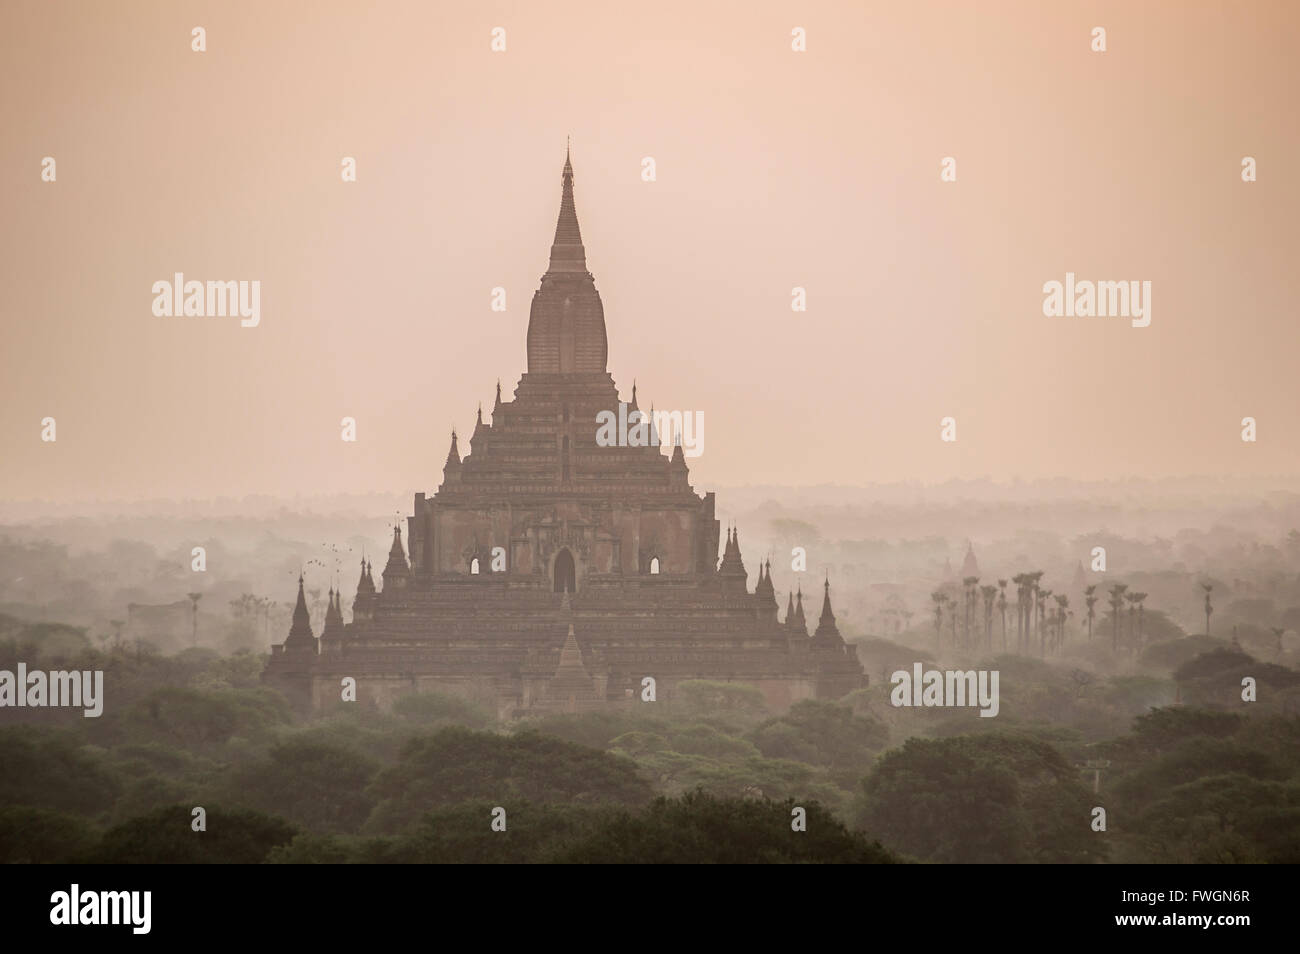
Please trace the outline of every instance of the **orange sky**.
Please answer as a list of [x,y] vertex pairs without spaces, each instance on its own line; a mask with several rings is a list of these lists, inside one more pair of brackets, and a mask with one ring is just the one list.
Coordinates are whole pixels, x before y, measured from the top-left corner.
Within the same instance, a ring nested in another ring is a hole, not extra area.
[[[548,261],[566,134],[572,133],[579,222],[607,317],[611,371],[626,393],[636,377],[642,402],[705,414],[706,452],[692,462],[694,485],[918,480],[1300,473],[1300,376],[1296,375],[1300,124],[1295,123],[1297,4],[1208,2],[1076,3],[354,3],[7,3],[0,10],[0,217],[3,221],[0,499],[433,490],[453,423],[465,431],[500,377],[508,394],[523,370],[528,304]],[[1152,323],[1043,317],[1041,285],[1069,271],[1087,279],[1152,281]],[[152,284],[179,271],[199,280],[260,280],[262,321],[154,318]],[[1240,182],[1243,155],[1257,157],[1259,182]],[[340,182],[341,157],[357,157],[358,182]],[[957,157],[958,182],[939,182],[942,157]],[[358,419],[358,443],[339,440],[342,416]],[[1240,419],[1258,418],[1258,443],[1240,441]],[[957,443],[939,441],[940,418],[957,418]],[[1109,51],[1090,52],[1089,31],[1106,27]],[[207,28],[207,53],[190,51],[191,27]],[[507,28],[507,52],[489,51],[492,27]],[[790,52],[792,27],[807,29],[808,52]],[[659,181],[641,182],[641,157],[655,157]],[[41,182],[41,157],[57,159],[57,183]],[[491,288],[507,288],[508,311],[490,311]],[[57,418],[57,443],[40,441],[40,420]],[[794,285],[807,288],[808,312],[790,311]]]

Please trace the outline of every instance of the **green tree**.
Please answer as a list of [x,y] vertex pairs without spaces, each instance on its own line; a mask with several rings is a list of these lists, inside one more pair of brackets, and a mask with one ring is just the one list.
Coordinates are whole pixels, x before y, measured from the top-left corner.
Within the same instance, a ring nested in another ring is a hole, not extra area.
[[[800,805],[794,800],[779,802],[762,799],[723,799],[699,791],[676,798],[660,798],[640,812],[620,812],[560,854],[558,860],[577,863],[698,864],[808,863],[894,863],[899,859],[865,834],[850,831],[817,802]],[[792,829],[796,807],[806,812],[806,831]]]
[[284,819],[246,810],[226,810],[206,805],[206,831],[192,831],[192,806],[178,805],[162,808],[108,829],[90,859],[97,863],[126,864],[254,864],[263,862],[274,847],[290,843],[297,830]]
[[364,822],[374,807],[374,800],[365,790],[380,768],[379,763],[349,747],[308,738],[291,738],[272,747],[267,755],[237,769],[231,774],[227,802],[281,815],[313,832],[356,831]]
[[749,737],[765,757],[795,760],[819,766],[862,773],[872,764],[874,757],[888,742],[888,727],[873,718],[855,715],[849,707],[834,702],[814,700],[803,700],[796,703],[784,714],[767,720],[750,732]]
[[0,806],[20,805],[74,813],[87,816],[108,811],[121,789],[121,785],[100,756],[93,753],[73,731],[30,726],[8,726],[0,730]]
[[73,863],[83,860],[98,840],[93,828],[81,817],[47,809],[27,806],[7,806],[0,809],[0,863],[8,864]]
[[1026,737],[993,733],[931,740],[913,737],[901,748],[887,752],[864,782],[857,813],[858,823],[900,851],[924,861],[954,863],[1088,862],[1102,858],[1106,849],[1087,825],[1093,799],[1073,768],[1052,745]]
[[1134,821],[1134,837],[1150,860],[1169,863],[1251,863],[1300,864],[1300,784],[1255,779],[1240,773],[1226,773],[1200,779],[1177,787],[1153,804]]
[[542,803],[579,802],[645,803],[652,795],[648,783],[638,776],[635,764],[626,759],[528,731],[510,737],[454,727],[408,741],[397,764],[381,771],[367,791],[378,803],[366,829],[375,833],[395,832],[415,822],[429,807],[490,798],[497,805],[520,800]]

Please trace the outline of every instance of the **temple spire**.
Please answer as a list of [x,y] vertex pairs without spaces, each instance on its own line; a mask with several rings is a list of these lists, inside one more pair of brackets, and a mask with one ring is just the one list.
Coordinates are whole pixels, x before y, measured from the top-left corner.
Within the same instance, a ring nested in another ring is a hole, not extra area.
[[770,561],[759,560],[759,578],[755,592],[761,610],[765,617],[775,623],[779,610],[779,604],[776,598],[770,568]]
[[825,624],[829,621],[830,626],[834,626],[835,618],[831,606],[831,602],[829,594],[829,582],[828,574],[824,584],[824,600],[820,618],[821,623]]
[[291,635],[296,631],[304,631],[311,636],[310,616],[305,603],[304,582],[303,573],[299,575],[297,599],[293,615]]
[[401,536],[401,524],[394,524],[394,532],[393,541],[383,575],[386,589],[393,581],[404,579],[409,573],[410,567],[403,546]]
[[458,449],[456,430],[452,429],[451,442],[447,458],[444,466],[443,481],[444,485],[459,483],[461,471],[461,459]]
[[291,628],[284,644],[285,651],[296,650],[306,650],[314,652],[316,648],[316,641],[311,627],[310,616],[305,600],[304,585],[304,577],[300,571],[296,604],[293,612]]
[[738,543],[738,530],[730,528],[728,532],[728,540],[722,561],[718,569],[719,574],[732,580],[732,586],[741,591],[746,590],[747,573],[744,566]]
[[796,603],[793,618],[793,624],[792,628],[801,636],[806,637],[808,636],[806,620],[802,602],[801,583],[796,590]]
[[828,574],[824,586],[824,601],[818,625],[813,637],[816,645],[832,648],[842,648],[843,641],[838,631],[829,596],[829,582]]
[[342,593],[337,593],[331,584],[328,595],[328,600],[321,637],[323,643],[336,643],[343,637],[342,629],[344,622],[341,611],[340,598]]
[[587,262],[575,208],[572,164],[567,153],[562,180],[561,202],[548,266],[530,306],[527,340],[527,369],[529,374],[605,374],[607,369],[608,344],[603,307]]
[[573,170],[569,150],[566,145],[566,158],[562,173],[562,189],[561,204],[550,259],[548,272],[586,272],[585,251],[576,214],[573,187]]
[[674,435],[674,441],[671,462],[674,468],[683,470],[687,469],[682,442],[682,436],[679,432]]

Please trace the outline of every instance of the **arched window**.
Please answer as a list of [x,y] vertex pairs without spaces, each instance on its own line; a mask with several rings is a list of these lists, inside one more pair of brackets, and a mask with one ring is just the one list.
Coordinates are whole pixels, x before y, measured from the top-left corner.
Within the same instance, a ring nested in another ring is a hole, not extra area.
[[567,548],[560,551],[555,561],[554,568],[554,591],[558,593],[569,592],[576,592],[576,568],[571,552]]
[[660,573],[661,567],[659,558],[657,556],[652,558],[649,564],[649,573],[652,575],[657,575]]
[[470,575],[476,575],[480,573],[480,562],[479,558],[475,557],[470,561]]

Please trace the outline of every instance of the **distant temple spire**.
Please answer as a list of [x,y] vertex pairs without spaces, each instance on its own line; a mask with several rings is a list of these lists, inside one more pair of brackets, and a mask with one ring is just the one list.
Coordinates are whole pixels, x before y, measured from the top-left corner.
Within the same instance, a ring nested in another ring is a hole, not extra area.
[[674,445],[670,463],[671,471],[684,479],[688,473],[688,467],[686,463],[682,443],[682,438],[680,433],[676,433],[674,441]]
[[588,269],[574,202],[573,169],[568,152],[563,168],[561,203],[547,270],[531,303],[527,337],[528,373],[533,374],[571,374],[606,373],[608,345],[603,308],[591,274]]
[[305,599],[303,574],[299,575],[297,601],[293,612],[291,628],[288,636],[284,644],[285,651],[303,650],[316,651],[316,640],[311,627],[310,616]]
[[562,190],[561,203],[549,265],[549,272],[586,272],[585,251],[583,245],[574,202],[573,180],[574,176],[569,150],[566,146],[566,157],[562,173]]
[[410,567],[402,544],[400,523],[394,526],[393,542],[390,551],[388,561],[383,572],[385,587],[389,586],[392,581],[404,579],[409,573]]
[[461,475],[461,459],[458,448],[456,432],[453,428],[451,435],[451,443],[444,467],[444,484],[451,483],[458,483]]
[[354,622],[369,616],[375,598],[376,590],[367,561],[362,557],[360,575],[353,604],[353,618]]
[[771,576],[770,561],[765,562],[759,561],[759,580],[756,586],[755,595],[761,610],[766,618],[775,622],[779,608],[779,604],[776,598]]
[[791,628],[800,636],[807,637],[808,633],[804,610],[802,604],[801,584],[796,591],[796,604],[793,619],[793,625]]
[[719,574],[724,578],[724,591],[740,591],[747,592],[747,572],[744,566],[738,541],[738,530],[732,528],[728,534],[728,540],[722,561],[718,569]]
[[831,601],[829,593],[829,580],[827,576],[824,586],[824,596],[823,607],[820,616],[817,635],[821,635],[824,628],[837,633],[835,617],[832,610]]
[[832,610],[829,592],[829,580],[828,575],[824,584],[824,602],[817,628],[813,635],[814,647],[845,652],[845,645],[841,636],[838,631],[835,617]]
[[342,593],[337,593],[331,584],[328,596],[328,603],[321,635],[322,649],[328,644],[335,644],[342,640],[343,634],[344,622],[339,601]]

